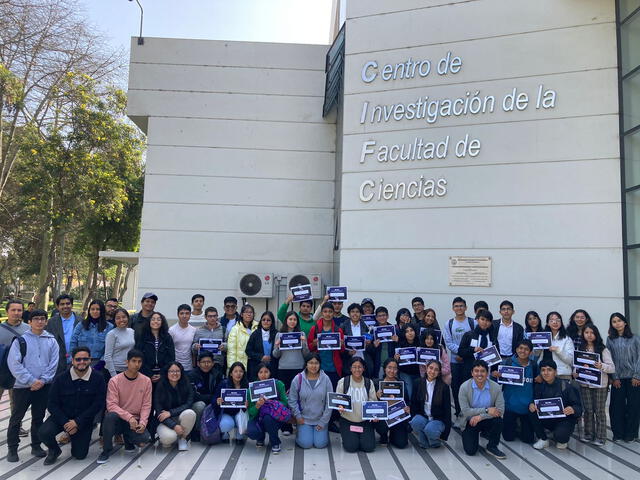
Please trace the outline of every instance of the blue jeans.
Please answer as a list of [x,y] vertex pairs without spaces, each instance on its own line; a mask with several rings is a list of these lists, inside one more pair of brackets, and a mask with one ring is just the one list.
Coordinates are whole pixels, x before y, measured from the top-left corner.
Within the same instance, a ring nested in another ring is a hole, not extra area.
[[249,421],[247,431],[248,437],[254,440],[264,442],[265,438],[265,432],[269,434],[269,438],[271,446],[276,446],[281,443],[278,435],[278,431],[283,424],[283,422],[277,421],[270,415],[264,415],[260,421],[257,418]]
[[421,415],[416,415],[410,422],[412,429],[419,433],[419,443],[422,448],[439,447],[441,443],[440,438],[441,435],[445,429],[445,426],[443,422],[439,420],[429,420]]
[[313,447],[318,448],[324,448],[328,446],[329,437],[328,426],[326,426],[321,430],[316,430],[316,425],[302,424],[297,425],[297,435],[296,442],[298,446],[304,449],[308,449]]
[[405,398],[411,399],[412,397],[413,386],[413,382],[420,377],[418,376],[408,374],[403,372],[399,372],[399,379],[404,382],[405,394]]
[[[235,418],[225,413],[222,413],[219,422],[219,427],[222,434],[222,438],[226,440],[229,438],[228,432],[236,428]],[[237,438],[241,438],[246,435],[238,435]]]

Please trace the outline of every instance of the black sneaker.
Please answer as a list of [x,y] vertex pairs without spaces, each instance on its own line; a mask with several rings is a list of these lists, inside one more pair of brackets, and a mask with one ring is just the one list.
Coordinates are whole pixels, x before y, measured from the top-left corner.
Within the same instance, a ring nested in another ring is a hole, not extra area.
[[24,429],[25,428],[20,427],[19,432],[19,437],[27,437],[29,435],[29,431]]
[[109,453],[104,451],[99,455],[99,456],[97,460],[96,461],[97,464],[103,464],[108,462],[109,458]]
[[48,453],[44,461],[44,465],[50,465],[54,464],[59,456],[60,456],[62,452],[63,451],[59,448],[56,450],[49,449]]
[[137,449],[137,448],[135,445],[131,444],[125,444],[124,451],[127,453],[136,453]]
[[329,432],[340,433],[340,430],[338,426],[333,422],[329,422],[329,426],[328,428]]
[[500,450],[496,447],[486,447],[486,452],[498,459],[506,459],[506,454]]
[[8,453],[6,458],[8,462],[14,463],[19,462],[19,459],[17,451],[17,447],[12,447],[14,448],[9,448]]
[[31,454],[36,457],[41,458],[47,457],[47,453],[42,449],[40,445],[33,445],[31,449]]

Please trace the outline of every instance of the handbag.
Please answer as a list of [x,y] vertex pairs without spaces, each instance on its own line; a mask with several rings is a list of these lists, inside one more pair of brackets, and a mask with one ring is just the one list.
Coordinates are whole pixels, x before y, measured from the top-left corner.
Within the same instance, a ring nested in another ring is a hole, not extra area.
[[247,431],[248,421],[248,416],[246,411],[240,410],[235,416],[235,422],[237,427],[237,431],[239,435],[245,435]]
[[260,409],[259,417],[261,421],[265,415],[269,415],[275,420],[281,422],[288,423],[291,419],[292,415],[290,409],[283,405],[284,404],[277,400],[267,400]]

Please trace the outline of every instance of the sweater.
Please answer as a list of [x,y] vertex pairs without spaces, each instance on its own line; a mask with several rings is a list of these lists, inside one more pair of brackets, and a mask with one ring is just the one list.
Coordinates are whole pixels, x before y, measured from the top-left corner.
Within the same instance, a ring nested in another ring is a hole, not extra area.
[[127,366],[127,355],[130,350],[134,348],[135,344],[134,335],[134,330],[130,328],[114,328],[108,332],[105,342],[105,351],[104,355],[105,365],[111,376],[115,376],[119,372],[126,370]]
[[331,418],[332,410],[328,408],[327,400],[329,392],[333,392],[333,388],[330,379],[324,372],[320,371],[320,375],[313,387],[308,379],[304,371],[296,375],[292,381],[289,392],[289,406],[295,419],[303,418],[305,423],[312,426],[319,425],[325,428]]
[[147,426],[152,405],[152,386],[150,378],[140,373],[139,373],[135,379],[129,379],[123,372],[110,379],[107,390],[106,407],[107,411],[116,413],[121,419],[127,422],[133,417],[141,424]]
[[30,328],[28,324],[24,322],[19,323],[17,326],[12,326],[5,321],[0,325],[0,345],[4,345],[9,346],[14,338],[16,337],[12,331],[2,325],[6,325],[12,329],[16,332],[19,337],[28,331],[30,331]]
[[[302,349],[294,350],[281,350],[279,346],[274,346],[272,354],[274,358],[279,359],[278,368],[281,370],[303,370],[305,363],[305,359],[309,357],[310,353],[306,339],[303,332],[302,341]],[[276,341],[281,339],[282,333],[278,332],[276,336]]]
[[21,355],[18,341],[12,343],[7,358],[7,365],[12,374],[15,378],[14,388],[30,388],[36,380],[40,380],[46,384],[52,382],[55,376],[59,359],[59,349],[58,344],[54,336],[45,330],[42,334],[37,335],[30,330],[21,336],[26,341],[27,350],[24,359]]
[[[224,340],[225,334],[224,327],[220,324],[216,329],[211,330],[206,324],[196,329],[193,339],[192,350],[194,354],[198,351],[196,347],[201,339],[215,339]],[[223,357],[224,353],[220,353],[213,356],[216,363],[223,364]]]
[[614,380],[634,378],[640,380],[640,336],[634,335],[630,338],[621,337],[613,338],[609,337],[606,342],[606,346],[611,353],[612,358],[615,365],[615,371],[611,375]]
[[[278,399],[284,406],[288,406],[288,401],[285,388],[284,383],[279,380],[275,380],[276,388],[278,395]],[[257,418],[260,410],[256,405],[257,401],[250,400],[250,395],[248,395],[249,401],[248,411],[249,419],[253,419]]]
[[104,377],[101,373],[90,370],[88,381],[84,379],[73,380],[69,371],[64,372],[56,377],[49,392],[47,409],[56,423],[61,427],[72,419],[76,422],[79,429],[91,428],[95,416],[105,408],[106,389]]
[[346,393],[344,390],[344,377],[339,380],[336,389],[336,393],[345,393],[351,395],[352,405],[352,412],[342,412],[341,416],[345,419],[351,422],[358,423],[363,421],[362,416],[362,403],[366,401],[377,401],[378,399],[376,394],[374,382],[372,381],[368,392],[366,393],[364,376],[361,381],[357,382],[351,377],[349,389]]
[[[474,320],[468,317],[461,322],[458,321],[454,318],[448,321],[443,331],[443,339],[451,354],[450,363],[460,363],[455,359],[458,354],[458,349],[461,341],[465,333],[474,329],[477,324]],[[470,322],[474,326],[470,327]]]
[[[459,400],[462,416],[459,425],[462,431],[465,429],[471,417],[480,415],[482,420],[494,418],[487,413],[484,408],[476,408],[472,407],[473,395],[473,389],[472,384],[476,380],[472,378],[462,384],[459,391]],[[487,378],[486,382],[489,386],[491,399],[491,406],[496,407],[503,415],[505,411],[505,404],[501,386],[495,382],[491,381]]]

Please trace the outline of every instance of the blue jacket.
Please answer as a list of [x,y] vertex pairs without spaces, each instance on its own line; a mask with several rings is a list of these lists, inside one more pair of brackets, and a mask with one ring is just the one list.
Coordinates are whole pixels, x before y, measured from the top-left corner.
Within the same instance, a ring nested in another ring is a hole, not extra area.
[[101,359],[104,357],[106,336],[109,331],[115,327],[112,324],[108,322],[106,328],[102,332],[98,332],[98,325],[91,323],[89,325],[89,329],[85,329],[82,322],[80,322],[75,326],[70,343],[70,348],[71,352],[76,346],[85,346],[90,349],[92,359]]
[[55,376],[59,358],[59,349],[58,344],[54,336],[45,330],[41,335],[36,335],[29,330],[22,336],[26,342],[27,348],[26,354],[23,360],[20,352],[19,343],[16,341],[12,343],[7,359],[7,364],[11,372],[15,378],[15,383],[14,388],[30,388],[36,380],[40,380],[46,384],[52,382]]
[[[529,362],[524,371],[524,377],[525,381],[523,386],[511,385],[503,385],[503,395],[505,402],[505,409],[518,414],[527,414],[529,405],[533,403],[534,389],[534,379],[539,373],[538,365],[535,360],[529,359]],[[503,365],[514,366],[521,366],[515,354],[512,358],[504,362]]]

